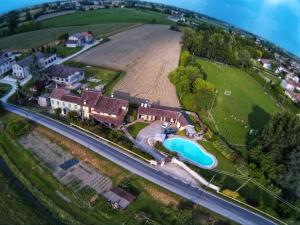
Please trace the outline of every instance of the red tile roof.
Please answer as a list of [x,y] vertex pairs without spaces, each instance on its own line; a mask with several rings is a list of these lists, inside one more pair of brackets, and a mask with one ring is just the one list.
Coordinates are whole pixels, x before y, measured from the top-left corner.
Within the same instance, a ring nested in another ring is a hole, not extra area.
[[138,115],[146,115],[155,116],[156,120],[158,120],[162,117],[166,118],[167,121],[169,121],[172,119],[176,120],[179,122],[181,126],[186,126],[190,124],[183,114],[179,109],[167,108],[163,108],[158,106],[144,107],[140,106],[138,109]]
[[128,107],[128,102],[129,101],[120,99],[107,97],[105,96],[101,96],[100,100],[99,100],[94,108],[97,112],[98,111],[109,114],[116,115],[120,114],[120,111],[122,111],[122,107]]
[[89,107],[93,107],[94,108],[97,103],[98,102],[100,97],[101,97],[101,92],[93,90],[84,90],[81,96],[81,105],[84,105]]
[[[91,115],[93,117],[100,122],[112,124],[116,127],[120,127],[121,126],[128,109],[129,101],[125,100],[103,96],[102,96],[100,91],[87,90],[83,91],[81,97],[74,94],[70,93],[70,91],[62,88],[55,88],[52,92],[48,98],[54,98],[63,101],[68,102],[75,103],[82,106],[87,106],[93,109]],[[100,115],[100,113],[104,113],[109,115]],[[116,117],[112,117],[113,114]]]
[[55,88],[55,90],[54,88],[49,96],[49,98],[52,98],[61,100],[62,97],[66,94],[70,93],[71,92],[64,88]]

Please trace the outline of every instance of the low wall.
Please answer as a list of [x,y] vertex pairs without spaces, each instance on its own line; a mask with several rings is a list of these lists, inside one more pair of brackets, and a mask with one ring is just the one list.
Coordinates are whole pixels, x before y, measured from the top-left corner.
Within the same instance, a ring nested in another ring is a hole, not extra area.
[[193,177],[202,184],[206,186],[211,188],[212,189],[217,191],[218,193],[220,189],[221,188],[217,186],[212,184],[207,181],[201,176],[197,173],[189,168],[187,165],[173,157],[171,161],[171,163],[175,164],[179,166],[185,170]]

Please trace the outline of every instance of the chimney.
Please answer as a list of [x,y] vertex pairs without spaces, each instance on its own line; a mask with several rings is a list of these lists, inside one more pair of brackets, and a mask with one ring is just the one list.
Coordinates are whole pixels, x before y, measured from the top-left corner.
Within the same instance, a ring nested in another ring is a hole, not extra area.
[[83,101],[84,105],[86,105],[86,100]]
[[114,98],[114,93],[112,91],[111,96],[111,98]]

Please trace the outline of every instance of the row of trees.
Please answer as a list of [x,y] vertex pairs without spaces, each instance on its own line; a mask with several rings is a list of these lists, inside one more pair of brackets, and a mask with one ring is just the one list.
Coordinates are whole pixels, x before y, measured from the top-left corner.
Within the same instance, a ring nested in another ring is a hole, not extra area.
[[190,28],[186,28],[183,30],[182,43],[183,48],[189,50],[193,54],[197,56],[203,57],[217,61],[241,67],[246,67],[251,65],[251,58],[262,57],[263,53],[261,50],[257,50],[257,46],[250,40],[245,38],[241,38],[233,33],[228,33],[218,29],[212,29],[196,31]]
[[[252,170],[252,176],[260,179],[264,178],[266,185],[273,186],[273,190],[281,194],[286,199],[300,209],[300,144],[300,121],[299,117],[288,112],[282,112],[275,115],[265,127],[256,139],[254,148],[250,150],[249,166]],[[294,221],[300,221],[300,214],[294,209],[287,207],[283,207],[279,205],[277,208],[279,214],[284,217],[289,217],[294,219]]]

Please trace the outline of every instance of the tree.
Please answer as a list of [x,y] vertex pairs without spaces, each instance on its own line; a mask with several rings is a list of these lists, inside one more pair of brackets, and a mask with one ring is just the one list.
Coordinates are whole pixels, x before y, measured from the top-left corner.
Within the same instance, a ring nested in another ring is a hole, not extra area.
[[32,62],[29,67],[30,74],[31,74],[33,79],[35,82],[39,81],[43,81],[47,80],[48,77],[46,73],[42,72],[43,67],[42,66],[38,60],[37,56],[34,53],[32,56]]
[[60,108],[55,108],[54,110],[54,114],[56,118],[59,118],[62,111],[62,109]]
[[19,16],[18,12],[14,11],[13,11],[9,12],[9,13],[7,17],[7,21],[8,25],[10,31],[13,32],[15,31],[18,25],[18,20]]
[[186,66],[188,65],[190,56],[189,51],[185,50],[181,53],[180,58],[180,66]]
[[68,33],[65,33],[61,34],[58,38],[58,40],[63,41],[67,41],[69,37],[69,34]]
[[251,63],[250,58],[251,60],[251,56],[248,50],[243,50],[239,51],[239,60],[242,67],[249,66]]
[[69,111],[67,114],[67,119],[69,123],[73,123],[77,124],[77,123],[79,119],[78,120],[78,115],[77,111]]
[[194,37],[195,35],[195,31],[190,28],[184,28],[182,32],[183,32],[181,43],[182,43],[182,48],[185,49],[190,50],[193,44]]
[[31,21],[32,20],[32,16],[30,12],[30,11],[27,10],[26,13],[25,17],[27,21]]
[[2,100],[1,102],[0,100],[0,115],[2,115],[5,111],[3,104]]
[[297,155],[300,150],[300,119],[295,115],[288,112],[281,112],[272,117],[272,118],[257,138],[255,148],[251,150],[250,154],[250,158],[252,162],[256,163],[258,167],[266,175],[267,179],[271,180],[277,184],[279,184],[281,179],[279,175],[283,173],[288,174],[290,170],[288,168],[285,172],[285,169],[289,163],[291,167],[294,163],[290,159],[291,154]]

